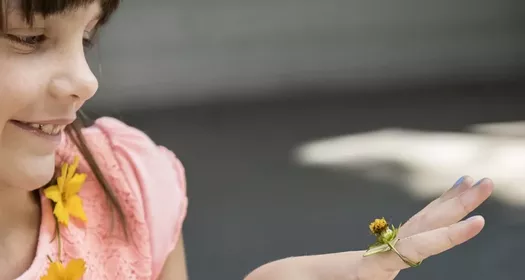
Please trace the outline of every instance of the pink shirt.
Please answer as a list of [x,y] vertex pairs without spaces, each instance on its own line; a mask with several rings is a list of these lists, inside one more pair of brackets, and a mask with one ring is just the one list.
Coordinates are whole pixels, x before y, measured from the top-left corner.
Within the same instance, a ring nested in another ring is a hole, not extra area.
[[[161,271],[168,254],[174,249],[181,233],[182,224],[186,214],[187,203],[184,168],[174,154],[165,148],[156,145],[142,132],[112,118],[101,118],[91,127],[83,130],[89,146],[106,178],[120,202],[127,219],[129,236],[127,241],[119,225],[116,214],[112,224],[111,213],[105,194],[85,161],[81,159],[78,172],[87,174],[87,179],[80,193],[88,220],[85,224],[74,219],[70,222],[68,227],[61,230],[63,249],[62,261],[67,262],[73,258],[81,258],[85,260],[87,269],[83,279],[156,279]],[[42,196],[42,222],[36,257],[29,269],[16,280],[36,280],[45,274],[49,263],[47,256],[57,259],[57,240],[53,238],[55,224],[50,203],[46,198]],[[67,138],[57,152],[56,163],[60,167],[64,161],[73,162],[74,156],[81,156],[74,144]]]

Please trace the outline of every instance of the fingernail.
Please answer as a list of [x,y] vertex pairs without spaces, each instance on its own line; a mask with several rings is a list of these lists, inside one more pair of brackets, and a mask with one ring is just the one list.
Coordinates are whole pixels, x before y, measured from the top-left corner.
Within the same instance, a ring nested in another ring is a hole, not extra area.
[[461,185],[461,184],[464,180],[465,176],[463,176],[457,180],[453,186],[453,187],[457,187],[457,186]]
[[481,216],[479,215],[474,215],[476,216],[472,216],[464,220],[466,222],[467,222],[481,218]]
[[474,184],[474,186],[478,186],[479,185],[486,179],[484,178],[478,181],[478,182]]
[[469,217],[469,218],[462,221],[463,224],[468,224],[474,221],[479,220],[484,221],[484,219],[481,215],[477,215],[475,216]]
[[483,225],[484,224],[484,220],[482,216],[476,215],[478,216],[473,216],[458,223],[451,226],[452,231],[453,231],[452,235],[460,234],[460,232],[465,232],[461,234],[463,234],[469,231],[471,236],[466,239],[469,239],[476,235],[483,228],[482,224],[479,228],[478,226],[477,229],[472,227],[474,223],[480,223],[477,221],[480,221]]

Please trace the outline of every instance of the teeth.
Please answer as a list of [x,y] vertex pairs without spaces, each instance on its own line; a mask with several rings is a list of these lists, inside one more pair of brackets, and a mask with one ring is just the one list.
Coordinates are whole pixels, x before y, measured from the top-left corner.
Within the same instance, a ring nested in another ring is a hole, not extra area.
[[57,135],[61,133],[65,128],[67,126],[63,125],[44,124],[46,125],[30,123],[27,124],[31,126],[32,127],[38,129],[47,134],[53,135]]

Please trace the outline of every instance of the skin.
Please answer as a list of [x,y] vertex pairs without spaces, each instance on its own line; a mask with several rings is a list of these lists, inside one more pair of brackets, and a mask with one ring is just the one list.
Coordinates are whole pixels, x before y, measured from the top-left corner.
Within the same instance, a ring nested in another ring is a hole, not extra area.
[[[64,119],[73,120],[77,110],[96,93],[98,84],[85,59],[82,42],[94,32],[100,8],[98,2],[80,9],[44,19],[36,16],[33,27],[28,26],[12,6],[8,15],[7,37],[0,37],[0,235],[0,271],[4,272],[0,279],[14,279],[28,269],[35,255],[38,235],[40,208],[29,192],[46,184],[53,176],[55,165],[55,146],[13,125],[10,120],[38,123],[43,120]],[[472,178],[466,176],[462,183],[446,192],[410,219],[399,231],[401,240],[396,247],[400,252],[414,261],[418,261],[447,250],[476,236],[483,229],[484,223],[482,216],[459,222],[489,197],[493,189],[493,182],[487,178],[474,187]],[[247,275],[246,280],[273,280],[286,279],[290,280],[339,279],[343,280],[392,279],[406,266],[393,252],[363,257],[363,250],[330,254],[287,258],[263,265]],[[166,260],[160,278],[162,280],[187,280],[183,237]],[[29,42],[45,34],[45,39],[32,46],[19,43],[9,39],[15,36]]]
[[[54,153],[56,146],[49,141],[21,129],[12,124],[9,120],[16,120],[28,122],[41,122],[49,120],[63,119],[74,120],[76,112],[84,102],[94,95],[98,87],[97,80],[89,68],[84,56],[83,41],[95,26],[100,9],[98,4],[69,13],[44,19],[40,15],[36,17],[32,28],[28,26],[14,6],[8,6],[7,27],[0,41],[0,205],[0,271],[9,273],[0,275],[0,279],[13,279],[27,269],[33,260],[37,243],[40,214],[40,209],[30,191],[45,185],[53,176],[55,165]],[[48,39],[38,44],[24,44],[12,39],[16,37],[29,43],[42,34]]]
[[[473,185],[473,179],[465,175],[461,183],[449,189],[406,222],[399,231],[400,241],[395,246],[401,254],[416,262],[446,251],[475,237],[484,227],[485,221],[480,215],[461,221],[466,216],[486,200],[491,195],[494,185],[490,179],[484,179]],[[245,280],[323,280],[327,279],[342,280],[385,280],[394,279],[402,269],[410,268],[398,256],[391,252],[363,257],[364,251],[350,251],[344,252],[320,255],[293,257],[275,261],[261,266],[246,276]],[[187,280],[184,268],[184,252],[183,245],[181,241],[178,247],[170,255],[165,265],[160,280]]]

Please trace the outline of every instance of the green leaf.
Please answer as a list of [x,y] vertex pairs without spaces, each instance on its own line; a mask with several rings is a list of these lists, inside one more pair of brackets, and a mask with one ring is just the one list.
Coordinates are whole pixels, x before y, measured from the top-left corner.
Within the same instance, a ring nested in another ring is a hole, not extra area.
[[378,241],[378,242],[373,243],[375,244],[370,245],[368,249],[372,249],[371,248],[380,246],[384,244],[385,243],[382,243]]
[[[391,249],[388,244],[376,243],[372,245],[371,245],[364,255],[365,257],[379,253],[387,252],[391,250]],[[391,242],[392,246],[395,246],[398,240],[396,239]]]
[[379,253],[386,252],[392,249],[386,244],[380,244],[382,245],[374,246],[370,247],[365,253],[364,256],[368,256]]

